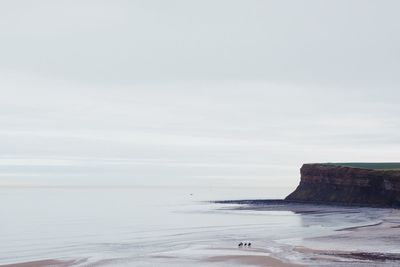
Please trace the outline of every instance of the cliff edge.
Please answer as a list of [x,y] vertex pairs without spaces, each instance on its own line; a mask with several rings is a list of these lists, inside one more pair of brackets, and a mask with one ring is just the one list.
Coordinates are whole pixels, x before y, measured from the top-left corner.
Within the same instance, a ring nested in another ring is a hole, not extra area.
[[[400,207],[400,169],[389,169],[373,167],[380,164],[370,164],[366,163],[356,164],[305,164],[300,168],[301,180],[296,190],[284,199],[289,201],[355,205],[378,206],[391,207]],[[396,163],[386,163],[392,166]]]

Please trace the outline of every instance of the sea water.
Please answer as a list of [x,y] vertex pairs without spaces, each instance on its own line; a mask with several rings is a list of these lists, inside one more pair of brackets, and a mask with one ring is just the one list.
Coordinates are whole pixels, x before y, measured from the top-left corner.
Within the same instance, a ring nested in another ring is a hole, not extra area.
[[[291,209],[238,209],[238,205],[218,204],[209,202],[213,200],[236,199],[273,199],[282,198],[292,189],[288,188],[230,188],[208,187],[125,187],[104,188],[74,187],[68,188],[55,187],[51,188],[0,188],[0,265],[21,262],[49,259],[83,259],[75,265],[84,266],[192,266],[197,264],[204,267],[204,261],[211,256],[241,253],[266,254],[301,262],[301,255],[292,250],[293,246],[301,246],[307,238],[326,235],[340,228],[360,225],[379,221],[382,213],[375,210],[365,209],[338,208],[327,213],[321,212],[304,214]],[[238,242],[252,242],[254,251],[237,251]],[[219,265],[224,266],[224,263],[213,263]]]

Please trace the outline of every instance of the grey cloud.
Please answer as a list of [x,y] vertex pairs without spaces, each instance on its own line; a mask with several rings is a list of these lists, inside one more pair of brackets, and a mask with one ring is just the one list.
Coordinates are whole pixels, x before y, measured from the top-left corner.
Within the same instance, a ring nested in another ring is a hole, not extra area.
[[299,83],[358,84],[391,87],[399,85],[399,27],[397,12],[400,4],[396,1],[367,1],[357,0],[343,1],[236,1],[119,1],[41,1],[33,4],[28,1],[2,1],[0,27],[2,34],[0,68],[36,73],[89,83],[130,84],[142,81],[189,80],[263,80]]
[[[329,161],[397,161],[400,136],[398,114],[400,75],[398,2],[350,0],[326,1],[240,1],[236,0],[204,1],[34,1],[17,0],[0,2],[0,137],[1,159],[41,159],[49,164],[66,158],[80,162],[79,166],[57,166],[34,168],[28,164],[22,166],[5,166],[0,170],[1,182],[76,184],[225,184],[232,177],[232,184],[242,185],[257,179],[262,184],[293,185],[297,183],[298,167],[304,162]],[[109,158],[133,164],[105,164]],[[153,164],[137,164],[137,160],[149,160]]]

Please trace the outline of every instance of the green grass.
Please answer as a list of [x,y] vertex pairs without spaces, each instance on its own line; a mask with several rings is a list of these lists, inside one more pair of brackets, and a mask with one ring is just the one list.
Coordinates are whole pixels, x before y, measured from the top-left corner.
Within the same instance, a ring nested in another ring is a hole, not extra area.
[[348,163],[325,163],[328,165],[340,166],[349,167],[366,169],[383,170],[400,170],[400,163],[394,162],[371,163],[361,163],[353,162],[355,163],[350,162]]

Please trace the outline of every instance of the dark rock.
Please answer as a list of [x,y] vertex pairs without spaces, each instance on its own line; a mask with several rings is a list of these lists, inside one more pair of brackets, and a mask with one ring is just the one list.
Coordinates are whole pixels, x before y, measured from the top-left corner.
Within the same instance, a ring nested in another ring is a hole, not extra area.
[[400,170],[380,170],[350,167],[331,164],[305,164],[300,168],[301,180],[299,185],[296,190],[286,197],[285,200],[290,201],[318,203],[356,205],[369,206],[400,207]]

